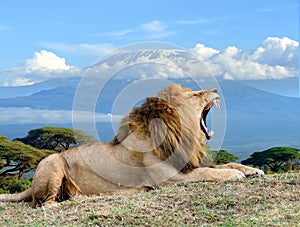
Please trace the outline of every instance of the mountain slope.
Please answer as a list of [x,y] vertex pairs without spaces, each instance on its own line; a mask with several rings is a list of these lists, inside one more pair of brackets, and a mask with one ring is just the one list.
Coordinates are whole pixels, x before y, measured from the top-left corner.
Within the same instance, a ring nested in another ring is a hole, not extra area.
[[[300,108],[300,98],[287,97],[271,93],[257,89],[239,82],[231,81],[224,81],[220,83],[222,90],[224,95],[225,101],[228,106],[227,110],[229,114],[229,116],[233,116],[239,118],[247,117],[248,118],[252,117],[256,118],[258,117],[269,120],[270,119],[282,119],[286,118],[293,119],[299,118]],[[242,112],[244,114],[239,114]]]
[[222,146],[238,156],[241,161],[255,151],[259,151],[276,146],[281,146],[300,147],[300,137],[298,132],[300,127],[300,99],[281,96],[256,89],[238,82],[230,81],[225,81],[220,83],[226,104],[227,118],[227,124],[225,140]]
[[24,96],[12,98],[8,98],[0,99],[0,107],[28,107],[34,109],[43,109],[70,110],[72,109],[73,99],[76,89],[73,87],[56,87],[56,88],[48,90],[43,90],[33,94],[29,96]]
[[80,79],[79,77],[75,77],[73,78],[68,78],[50,79],[43,82],[37,83],[32,85],[22,86],[0,86],[0,97],[1,99],[8,98],[13,98],[18,97],[29,96],[40,91],[54,89],[60,86],[63,87],[69,86],[74,87],[76,87]]

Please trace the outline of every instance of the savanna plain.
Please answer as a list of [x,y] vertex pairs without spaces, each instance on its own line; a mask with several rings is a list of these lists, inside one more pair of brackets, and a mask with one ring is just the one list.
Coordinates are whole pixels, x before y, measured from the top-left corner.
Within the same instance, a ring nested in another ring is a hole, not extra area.
[[117,196],[109,196],[101,195],[89,197],[79,196],[63,202],[54,207],[33,209],[30,203],[0,203],[0,226],[106,226],[118,225],[133,226],[137,225],[144,226],[300,226],[300,173],[285,173],[285,174],[267,175],[263,178],[249,178],[237,181],[189,183],[158,187],[147,192],[136,194]]

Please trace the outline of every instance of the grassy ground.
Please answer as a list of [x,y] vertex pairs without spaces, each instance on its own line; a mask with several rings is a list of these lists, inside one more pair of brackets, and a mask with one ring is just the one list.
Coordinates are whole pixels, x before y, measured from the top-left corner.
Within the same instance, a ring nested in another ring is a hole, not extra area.
[[213,183],[209,182],[199,183],[179,184],[160,188],[148,192],[123,196],[105,196],[77,197],[62,203],[58,206],[46,209],[33,209],[29,203],[0,203],[0,226],[92,226],[123,225],[130,226],[134,225],[151,226],[300,226],[300,174],[296,173],[267,176],[261,179],[247,179],[236,182]]

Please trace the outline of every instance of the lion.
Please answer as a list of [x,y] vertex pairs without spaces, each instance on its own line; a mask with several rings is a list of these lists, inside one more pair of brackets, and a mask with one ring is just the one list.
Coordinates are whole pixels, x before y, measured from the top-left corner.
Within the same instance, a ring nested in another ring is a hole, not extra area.
[[38,165],[30,188],[22,193],[0,195],[0,201],[12,202],[25,201],[32,201],[35,206],[43,206],[47,207],[77,195],[97,195],[133,193],[148,190],[153,187],[180,182],[222,181],[229,180],[238,180],[250,176],[262,177],[265,173],[258,169],[235,163],[230,163],[223,165],[211,165],[206,151],[206,142],[213,136],[213,132],[209,131],[206,124],[206,117],[213,106],[219,107],[219,96],[216,89],[195,91],[177,84],[171,84],[160,92],[154,97],[148,97],[142,105],[134,108],[124,117],[114,138],[111,142],[96,142],[80,146],[58,154],[52,154],[41,161]]

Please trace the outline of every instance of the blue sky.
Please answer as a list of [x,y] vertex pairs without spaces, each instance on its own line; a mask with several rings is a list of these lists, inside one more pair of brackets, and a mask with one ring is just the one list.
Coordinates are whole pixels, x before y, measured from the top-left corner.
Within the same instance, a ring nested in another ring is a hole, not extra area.
[[[266,64],[273,67],[269,71],[283,72],[281,68],[273,68],[278,65],[286,70],[294,69],[284,75],[297,73],[299,64],[294,61],[298,59],[299,31],[299,5],[298,0],[215,0],[206,1],[200,0],[175,0],[171,1],[153,0],[129,0],[125,1],[119,0],[102,1],[92,0],[78,1],[60,0],[44,1],[32,1],[11,0],[0,2],[0,82],[5,85],[3,78],[9,74],[15,73],[12,69],[26,70],[25,65],[30,65],[32,70],[44,65],[48,58],[57,58],[55,64],[61,65],[61,69],[67,70],[76,67],[86,67],[92,64],[102,55],[115,48],[137,42],[152,41],[168,42],[189,50],[202,51],[212,53],[227,53],[227,56],[238,53],[246,58],[256,59],[259,64]],[[256,57],[260,47],[266,49],[264,56]],[[282,50],[276,59],[270,57]],[[292,52],[293,60],[287,59],[290,55],[288,51]],[[48,69],[55,69],[52,64]],[[279,72],[278,78],[284,77]],[[29,79],[20,80],[25,83]],[[251,51],[251,56],[246,55]]]

